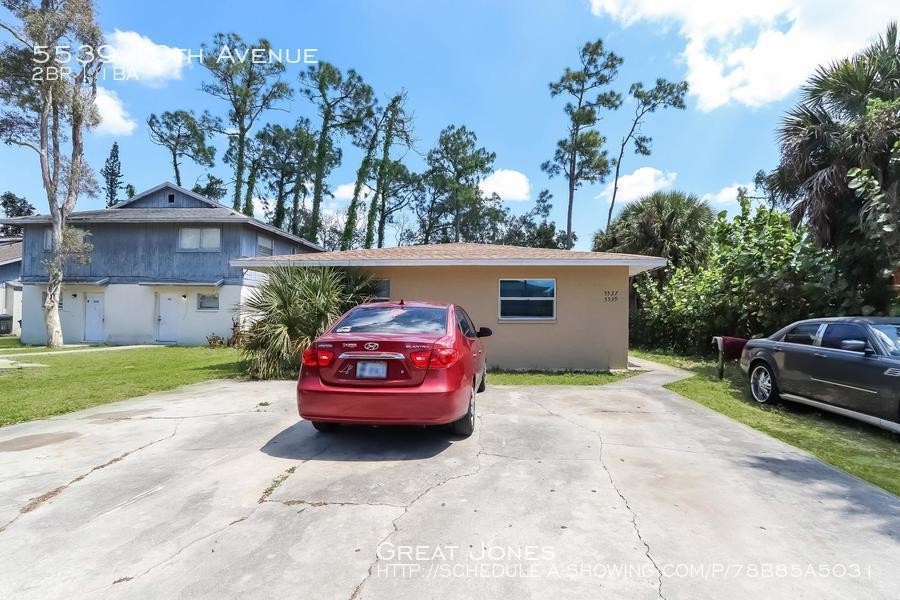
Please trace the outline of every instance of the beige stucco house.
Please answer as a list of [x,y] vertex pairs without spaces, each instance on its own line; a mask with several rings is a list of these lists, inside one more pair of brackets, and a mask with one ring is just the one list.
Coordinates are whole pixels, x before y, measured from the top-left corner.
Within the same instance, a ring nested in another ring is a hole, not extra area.
[[378,297],[383,298],[455,303],[464,307],[478,326],[491,327],[494,335],[486,340],[489,366],[510,369],[558,369],[591,370],[624,369],[627,365],[628,339],[628,294],[630,277],[666,265],[665,259],[647,256],[464,243],[456,243],[251,258],[232,261],[232,266],[263,271],[274,266],[333,266],[361,268],[378,279]]

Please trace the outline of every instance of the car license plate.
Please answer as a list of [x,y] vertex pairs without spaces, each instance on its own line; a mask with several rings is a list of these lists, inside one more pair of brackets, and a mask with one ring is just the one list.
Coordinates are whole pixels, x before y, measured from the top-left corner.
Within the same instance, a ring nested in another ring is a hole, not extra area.
[[356,376],[359,378],[367,378],[369,379],[386,378],[387,374],[387,361],[359,361],[356,365]]

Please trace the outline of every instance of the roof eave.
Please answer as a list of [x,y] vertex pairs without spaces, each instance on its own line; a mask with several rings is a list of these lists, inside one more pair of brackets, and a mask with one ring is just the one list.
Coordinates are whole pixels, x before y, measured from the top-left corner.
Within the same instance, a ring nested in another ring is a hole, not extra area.
[[332,259],[306,259],[286,257],[273,258],[255,258],[237,259],[230,262],[232,267],[260,270],[281,266],[301,267],[306,266],[365,267],[405,267],[428,266],[455,266],[459,267],[474,266],[623,266],[629,267],[629,274],[632,275],[666,266],[667,260],[659,258],[636,259],[630,258],[615,259],[605,258],[571,259],[534,259],[530,258],[514,259],[363,259],[336,260]]

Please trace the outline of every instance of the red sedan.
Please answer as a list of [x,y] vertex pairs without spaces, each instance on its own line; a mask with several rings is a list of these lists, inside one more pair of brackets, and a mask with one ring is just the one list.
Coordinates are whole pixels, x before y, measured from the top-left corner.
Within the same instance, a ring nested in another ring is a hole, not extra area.
[[297,388],[298,408],[301,417],[310,421],[318,431],[330,431],[342,423],[385,425],[431,425],[450,424],[454,433],[468,437],[473,432],[475,419],[475,394],[485,389],[485,351],[481,338],[492,335],[487,327],[477,329],[461,306],[406,302],[396,302],[364,304],[351,309],[304,352]]

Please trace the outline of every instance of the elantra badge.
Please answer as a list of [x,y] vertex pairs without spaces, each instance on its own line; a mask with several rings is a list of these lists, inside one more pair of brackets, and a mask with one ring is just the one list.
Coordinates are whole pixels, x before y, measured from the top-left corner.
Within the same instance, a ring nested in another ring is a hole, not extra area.
[[374,342],[369,342],[364,345],[364,348],[371,351],[376,350],[379,348],[379,344]]

